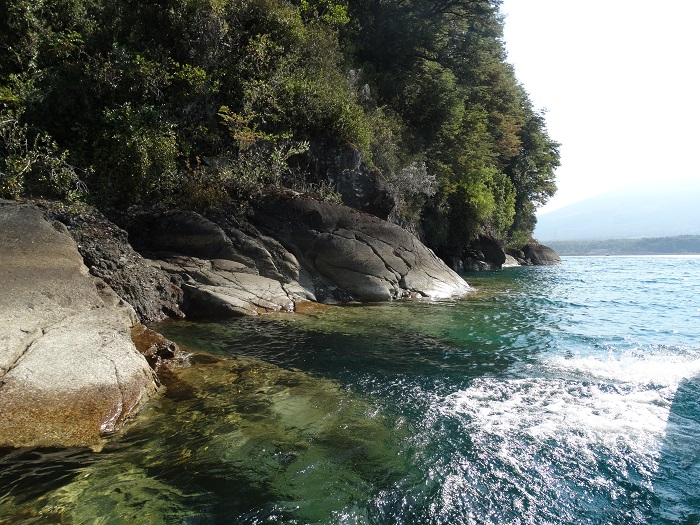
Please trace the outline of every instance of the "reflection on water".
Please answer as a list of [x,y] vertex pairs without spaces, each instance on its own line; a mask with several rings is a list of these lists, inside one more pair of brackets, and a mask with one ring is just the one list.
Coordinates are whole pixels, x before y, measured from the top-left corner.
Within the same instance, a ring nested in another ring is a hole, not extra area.
[[700,260],[568,259],[559,267],[518,269],[468,277],[479,291],[465,300],[312,308],[303,313],[217,323],[164,323],[157,328],[167,336],[199,352],[189,365],[166,376],[167,390],[99,455],[83,451],[13,451],[0,456],[0,523],[204,523],[541,524],[700,524],[699,451],[700,299],[686,283],[700,281]]

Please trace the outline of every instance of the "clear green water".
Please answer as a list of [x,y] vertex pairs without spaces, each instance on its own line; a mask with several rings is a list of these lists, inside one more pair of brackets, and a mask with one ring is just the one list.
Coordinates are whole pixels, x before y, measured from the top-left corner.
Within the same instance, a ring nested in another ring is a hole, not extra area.
[[165,323],[155,328],[194,351],[212,354],[193,358],[192,365],[177,372],[177,380],[124,431],[113,437],[102,452],[33,450],[7,451],[0,455],[0,523],[174,523],[571,524],[700,524],[700,257],[566,258],[561,266],[510,269],[494,274],[469,274],[464,277],[479,290],[466,300],[329,307],[304,315],[283,315],[216,323]]

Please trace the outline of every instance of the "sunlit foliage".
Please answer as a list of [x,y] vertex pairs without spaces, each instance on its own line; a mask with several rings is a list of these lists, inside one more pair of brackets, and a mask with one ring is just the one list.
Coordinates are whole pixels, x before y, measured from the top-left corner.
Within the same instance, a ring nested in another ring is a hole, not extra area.
[[554,170],[559,164],[558,144],[548,136],[543,115],[535,110],[505,57],[498,0],[165,0],[150,3],[143,0],[3,0],[0,6],[0,196],[49,195],[115,205],[159,201],[168,205],[208,209],[245,203],[271,185],[307,186],[321,182],[303,172],[310,145],[322,144],[356,149],[383,174],[395,196],[394,220],[420,234],[436,249],[462,245],[485,230],[512,244],[522,243],[534,228],[534,210],[554,193]]

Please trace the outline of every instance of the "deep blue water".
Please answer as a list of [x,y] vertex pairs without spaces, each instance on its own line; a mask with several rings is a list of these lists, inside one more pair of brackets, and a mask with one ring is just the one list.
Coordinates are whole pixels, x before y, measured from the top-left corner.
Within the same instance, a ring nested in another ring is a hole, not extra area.
[[219,323],[165,323],[155,328],[192,350],[219,355],[223,360],[195,357],[182,376],[123,433],[111,438],[102,452],[70,451],[15,451],[0,457],[0,522],[126,523],[611,524],[700,524],[700,257],[568,257],[558,266],[508,269],[497,273],[464,275],[477,290],[467,299],[321,308],[302,315],[277,315]]

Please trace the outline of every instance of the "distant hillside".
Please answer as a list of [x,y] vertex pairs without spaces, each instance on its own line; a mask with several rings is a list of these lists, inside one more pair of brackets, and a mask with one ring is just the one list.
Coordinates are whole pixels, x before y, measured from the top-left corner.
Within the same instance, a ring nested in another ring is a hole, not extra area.
[[682,235],[700,235],[700,183],[696,182],[677,186],[659,187],[644,187],[620,190],[593,197],[557,210],[540,215],[534,234],[535,238],[548,245],[555,241],[617,239],[647,237],[670,237]]
[[548,246],[555,250],[559,255],[655,255],[678,254],[700,254],[700,236],[687,236],[657,238],[616,239],[593,241],[557,241],[549,242]]

